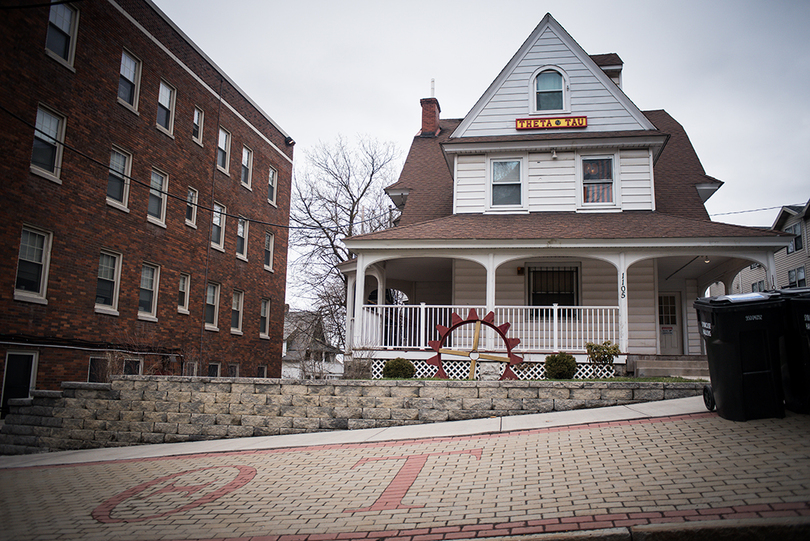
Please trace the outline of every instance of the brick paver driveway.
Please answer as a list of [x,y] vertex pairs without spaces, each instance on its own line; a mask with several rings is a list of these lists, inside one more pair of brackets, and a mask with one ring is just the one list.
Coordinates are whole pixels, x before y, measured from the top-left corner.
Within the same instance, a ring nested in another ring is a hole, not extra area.
[[691,415],[593,424],[488,435],[362,444],[331,445],[52,466],[0,469],[0,538],[19,540],[81,539],[85,540],[294,539],[308,540],[341,538],[454,539],[713,519],[810,515],[810,416],[800,415],[741,423],[726,421],[709,412]]

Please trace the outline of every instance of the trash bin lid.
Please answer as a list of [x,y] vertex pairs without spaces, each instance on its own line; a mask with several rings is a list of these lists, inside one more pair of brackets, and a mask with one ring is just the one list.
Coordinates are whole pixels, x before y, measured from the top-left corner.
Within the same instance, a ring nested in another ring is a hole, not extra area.
[[757,302],[772,300],[778,300],[781,295],[779,292],[755,292],[751,293],[725,295],[710,297],[699,298],[694,302],[697,304],[733,304]]

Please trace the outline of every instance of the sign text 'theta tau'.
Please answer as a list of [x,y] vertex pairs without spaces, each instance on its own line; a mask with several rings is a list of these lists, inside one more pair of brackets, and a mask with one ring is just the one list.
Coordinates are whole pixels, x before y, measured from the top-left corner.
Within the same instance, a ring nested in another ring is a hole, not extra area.
[[574,128],[583,128],[587,127],[587,116],[576,116],[574,117],[555,117],[533,118],[516,119],[516,126],[516,130]]

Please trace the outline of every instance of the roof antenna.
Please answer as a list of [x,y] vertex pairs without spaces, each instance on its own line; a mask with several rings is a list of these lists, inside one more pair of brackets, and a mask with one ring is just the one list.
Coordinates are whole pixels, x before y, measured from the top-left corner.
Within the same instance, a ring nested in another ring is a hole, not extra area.
[[431,98],[435,98],[435,79],[433,78],[431,78],[431,92],[430,96]]

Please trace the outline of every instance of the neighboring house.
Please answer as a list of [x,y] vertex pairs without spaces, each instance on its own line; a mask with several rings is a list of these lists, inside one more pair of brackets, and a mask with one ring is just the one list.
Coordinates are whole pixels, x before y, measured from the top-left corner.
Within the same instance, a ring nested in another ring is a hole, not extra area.
[[[627,356],[701,355],[702,347],[693,302],[714,281],[730,282],[740,269],[757,262],[774,274],[773,252],[791,242],[787,234],[712,222],[703,204],[723,183],[706,174],[682,126],[663,110],[641,112],[621,88],[623,63],[617,54],[590,55],[548,14],[463,119],[441,119],[438,99],[422,99],[422,127],[413,142],[399,180],[386,191],[402,212],[398,227],[345,239],[356,258],[340,265],[349,280],[347,304],[347,349],[382,360],[399,356],[422,362],[437,355],[427,342],[441,338],[435,324],[450,326],[453,311],[465,319],[472,307],[480,317],[493,310],[496,324],[511,323],[507,336],[521,341],[512,351],[528,361],[543,362],[549,352],[566,351],[583,360],[586,342],[614,341]],[[471,361],[463,356],[477,342],[470,325],[449,340],[462,355],[445,354],[442,360]],[[405,306],[375,305],[375,289],[401,291],[408,300]],[[488,327],[477,350],[506,351],[505,343]]]
[[316,312],[287,310],[285,314],[284,327],[282,361],[282,378],[297,379],[340,379],[343,374],[343,363],[337,360],[339,349],[329,345],[324,329],[322,316]]
[[61,381],[101,381],[111,372],[233,376],[280,376],[286,268],[287,232],[280,224],[288,224],[293,140],[149,0],[111,0],[91,2],[57,3],[3,10],[0,25],[3,83],[0,87],[0,140],[3,149],[0,227],[0,368],[4,383],[2,401],[28,395],[29,389],[59,389]]
[[[775,287],[779,288],[807,286],[807,271],[810,266],[810,253],[807,248],[807,224],[810,217],[810,200],[804,204],[783,206],[770,229],[777,231],[782,231],[796,236],[784,249],[780,249],[774,254],[775,266]],[[767,280],[765,268],[755,263],[743,269],[734,279],[729,290],[719,287],[712,287],[713,296],[727,292],[735,294],[761,291],[774,288],[774,286]]]

